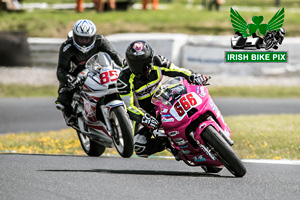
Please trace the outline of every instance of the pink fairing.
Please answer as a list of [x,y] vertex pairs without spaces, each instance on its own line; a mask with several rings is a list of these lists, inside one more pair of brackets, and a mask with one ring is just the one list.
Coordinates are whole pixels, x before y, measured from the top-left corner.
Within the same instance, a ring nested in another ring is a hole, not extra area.
[[156,106],[156,114],[161,117],[162,126],[165,132],[172,142],[172,146],[178,150],[180,158],[188,164],[195,166],[199,165],[210,166],[223,166],[219,160],[214,160],[203,150],[202,145],[205,145],[201,137],[201,133],[205,130],[207,126],[213,126],[218,132],[222,131],[229,139],[231,137],[231,133],[220,112],[210,95],[207,88],[205,86],[191,85],[185,79],[180,77],[176,77],[167,81],[163,84],[161,86],[152,99],[152,103]]

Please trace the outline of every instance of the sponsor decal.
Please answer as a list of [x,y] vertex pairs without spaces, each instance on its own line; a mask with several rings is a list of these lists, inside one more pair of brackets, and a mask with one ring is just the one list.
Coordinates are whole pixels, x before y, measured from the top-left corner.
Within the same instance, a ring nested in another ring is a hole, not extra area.
[[162,109],[162,113],[167,113],[168,111],[168,109]]
[[163,114],[162,117],[171,117],[171,114]]
[[88,122],[93,123],[97,122],[96,111],[96,105],[94,105],[94,106],[89,103],[84,103],[84,107],[86,119]]
[[213,104],[212,109],[214,111],[216,111],[216,106],[217,105]]
[[182,138],[176,138],[172,140],[174,141],[174,142],[181,146],[186,144],[189,142],[187,141]]
[[205,157],[202,155],[198,156],[193,157],[194,161],[197,162],[201,162],[206,161]]
[[210,100],[210,102],[211,108],[213,106],[213,102],[211,98]]
[[167,118],[169,119],[164,118],[163,117],[162,122],[174,122],[174,118]]
[[171,137],[178,135],[176,134],[180,134],[179,133],[178,131],[173,131],[168,133]]
[[81,61],[83,62],[78,63],[78,65],[85,65],[86,63],[86,61]]
[[159,82],[156,82],[156,83],[152,85],[148,85],[147,87],[140,91],[136,91],[136,94],[138,98],[142,97],[146,95],[148,95],[155,91],[159,85]]
[[189,147],[189,145],[185,145],[183,146],[179,146],[180,150],[181,149]]
[[218,108],[216,112],[217,114],[216,118],[218,119],[221,115],[220,110],[219,112]]
[[210,100],[210,104],[212,108],[212,109],[216,114],[216,118],[218,119],[221,115],[220,111],[219,110],[215,104],[214,104],[212,100]]
[[71,45],[72,44],[70,44],[66,45],[63,49],[63,52],[67,51],[68,49]]
[[200,92],[199,96],[204,97],[206,94],[204,90],[204,87],[202,86],[200,87],[201,93]]
[[181,152],[184,154],[189,154],[191,152],[188,150],[183,150],[182,148]]

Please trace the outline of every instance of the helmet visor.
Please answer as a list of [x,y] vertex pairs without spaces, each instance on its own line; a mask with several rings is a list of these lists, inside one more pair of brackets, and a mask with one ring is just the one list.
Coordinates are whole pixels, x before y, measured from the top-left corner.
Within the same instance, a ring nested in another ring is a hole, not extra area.
[[95,36],[94,38],[94,36],[92,37],[85,37],[76,35],[72,36],[74,37],[76,44],[82,47],[87,47],[93,44]]
[[132,60],[128,59],[127,61],[130,69],[138,78],[143,76],[147,76],[149,74],[151,70],[153,65],[152,62],[145,62],[145,60]]

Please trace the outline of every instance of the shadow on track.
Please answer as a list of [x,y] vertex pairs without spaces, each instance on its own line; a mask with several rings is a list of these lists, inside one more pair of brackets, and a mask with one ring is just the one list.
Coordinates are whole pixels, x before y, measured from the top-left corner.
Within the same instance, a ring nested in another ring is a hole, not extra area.
[[92,170],[40,170],[38,171],[53,172],[90,172],[103,173],[122,174],[142,175],[146,175],[173,176],[182,176],[201,177],[209,177],[228,178],[233,178],[235,177],[227,176],[222,176],[218,174],[211,174],[199,172],[192,172],[172,171],[168,171],[142,170],[120,170],[100,169],[94,169]]

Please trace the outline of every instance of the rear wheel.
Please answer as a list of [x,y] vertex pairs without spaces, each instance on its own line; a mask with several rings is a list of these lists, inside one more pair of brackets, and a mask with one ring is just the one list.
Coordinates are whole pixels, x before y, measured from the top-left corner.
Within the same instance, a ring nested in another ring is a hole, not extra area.
[[230,146],[224,139],[216,130],[213,126],[208,126],[201,136],[205,143],[212,147],[216,153],[218,158],[222,163],[231,173],[237,177],[243,177],[246,173],[246,169],[243,164],[241,160],[238,156]]
[[98,157],[103,154],[106,148],[98,143],[92,140],[87,136],[78,131],[77,132],[78,136],[82,147],[85,152],[88,156],[97,157]]
[[125,158],[130,158],[133,153],[133,141],[132,126],[130,121],[123,106],[119,106],[112,109],[110,113],[110,120],[113,131],[112,136],[113,142],[115,147],[120,155]]

